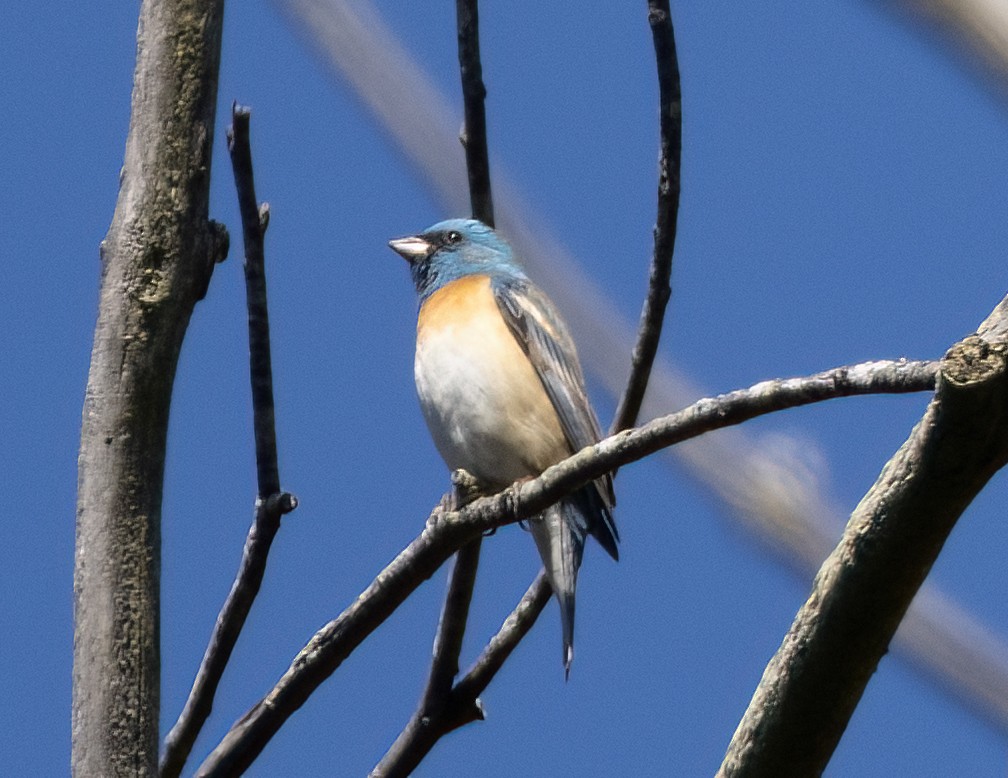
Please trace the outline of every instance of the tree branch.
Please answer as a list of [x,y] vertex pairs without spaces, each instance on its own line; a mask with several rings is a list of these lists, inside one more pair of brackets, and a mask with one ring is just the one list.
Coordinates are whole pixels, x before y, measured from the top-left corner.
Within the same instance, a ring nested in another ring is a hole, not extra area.
[[668,0],[648,0],[648,20],[652,30],[659,85],[660,143],[657,215],[654,231],[654,247],[647,295],[642,309],[636,344],[632,350],[631,371],[609,432],[617,432],[635,425],[641,407],[660,339],[666,307],[671,295],[670,281],[676,233],[680,191],[682,112],[680,80],[673,27]]
[[603,473],[690,438],[773,412],[844,396],[923,391],[933,388],[937,363],[900,360],[864,363],[835,369],[804,378],[765,381],[750,388],[699,401],[683,410],[612,436],[547,469],[540,477],[513,485],[493,496],[477,499],[460,510],[433,516],[424,532],[405,548],[343,613],[316,633],[272,690],[235,725],[200,768],[199,776],[227,775],[247,768],[282,724],[342,662],[377,627],[462,544],[484,532],[538,513],[565,495]]
[[[456,555],[455,570],[461,565],[464,571],[462,576],[452,573],[434,648],[434,655],[426,689],[418,707],[409,721],[370,775],[386,778],[409,775],[444,733],[441,723],[451,708],[453,681],[458,672],[458,660],[477,564],[467,562],[467,555],[480,552],[479,541],[465,544]],[[457,588],[468,598],[464,608],[452,604],[458,595]],[[481,718],[477,710],[470,720]],[[451,616],[455,617],[452,623],[446,623]]]
[[[550,599],[552,592],[545,570],[541,570],[521,600],[489,643],[474,664],[457,683],[453,691],[455,711],[462,711],[468,706],[476,706],[482,711],[479,697],[518,644],[530,630]],[[446,733],[467,722],[446,716]]]
[[464,100],[464,122],[460,137],[466,156],[472,217],[494,227],[494,218],[490,179],[485,111],[486,88],[482,79],[478,26],[478,0],[456,0],[458,43],[461,83]]
[[941,362],[935,397],[904,445],[886,465],[873,487],[854,510],[840,543],[822,565],[810,595],[766,671],[733,738],[718,775],[723,776],[800,776],[821,774],[899,624],[960,515],[993,474],[1008,461],[1008,297],[974,335],[952,347]]
[[182,713],[166,737],[160,765],[160,773],[163,778],[179,776],[198,735],[210,713],[217,688],[262,582],[270,546],[280,526],[280,517],[297,507],[294,495],[280,491],[275,425],[263,240],[268,223],[268,206],[258,207],[255,192],[249,133],[250,111],[234,103],[232,110],[232,125],[227,135],[243,226],[250,362],[258,486],[253,522],[247,536],[238,573],[218,617],[196,678]]
[[204,295],[215,263],[227,256],[227,233],[208,219],[209,187],[222,23],[222,0],[147,0],[140,9],[130,125],[115,212],[103,245],[100,301],[83,412],[78,481],[71,769],[75,775],[152,775],[156,771],[160,685],[159,612],[161,505],[169,407],[179,352],[195,303]]
[[[477,536],[458,551],[452,568],[435,639],[433,655],[426,688],[417,709],[391,748],[389,754],[416,754],[413,743],[418,737],[429,743],[421,755],[426,754],[442,733],[432,728],[431,723],[442,718],[450,701],[454,679],[459,670],[459,660],[481,552],[482,537]],[[464,101],[464,122],[460,138],[466,157],[472,216],[494,227],[485,115],[485,90],[480,59],[477,0],[456,0],[458,51],[461,82]],[[392,762],[401,763],[403,758],[391,759],[388,754],[376,769],[390,775],[405,774]],[[456,487],[454,492],[455,508],[461,505],[462,491]]]

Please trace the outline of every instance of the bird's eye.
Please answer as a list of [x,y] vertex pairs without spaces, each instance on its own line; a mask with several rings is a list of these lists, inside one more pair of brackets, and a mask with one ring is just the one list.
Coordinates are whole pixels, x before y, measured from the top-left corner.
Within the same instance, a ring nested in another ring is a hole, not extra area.
[[449,244],[457,244],[462,240],[462,236],[459,232],[455,231],[449,231],[446,236],[446,242]]

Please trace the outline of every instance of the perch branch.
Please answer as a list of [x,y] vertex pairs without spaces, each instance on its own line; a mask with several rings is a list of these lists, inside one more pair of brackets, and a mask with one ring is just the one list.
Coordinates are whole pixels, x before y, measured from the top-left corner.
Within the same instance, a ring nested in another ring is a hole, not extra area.
[[615,434],[553,466],[537,478],[512,485],[496,495],[479,498],[460,510],[436,515],[423,532],[386,567],[360,596],[338,617],[315,634],[271,691],[236,724],[201,766],[198,776],[229,775],[247,768],[282,724],[372,631],[377,627],[462,544],[482,533],[540,512],[569,492],[615,468],[643,458],[659,450],[710,431],[732,426],[764,414],[844,396],[925,391],[934,387],[936,363],[899,360],[862,363],[801,378],[766,381],[752,387],[699,401],[679,412],[653,420],[641,427]]

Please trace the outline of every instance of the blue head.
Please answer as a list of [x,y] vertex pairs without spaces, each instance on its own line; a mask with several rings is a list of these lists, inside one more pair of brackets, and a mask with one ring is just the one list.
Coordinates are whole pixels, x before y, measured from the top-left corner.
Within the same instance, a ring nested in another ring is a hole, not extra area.
[[418,235],[389,241],[390,247],[409,261],[412,276],[421,302],[446,284],[468,275],[479,274],[513,277],[525,277],[522,269],[515,259],[510,245],[491,228],[480,221],[469,219],[452,219],[435,224]]

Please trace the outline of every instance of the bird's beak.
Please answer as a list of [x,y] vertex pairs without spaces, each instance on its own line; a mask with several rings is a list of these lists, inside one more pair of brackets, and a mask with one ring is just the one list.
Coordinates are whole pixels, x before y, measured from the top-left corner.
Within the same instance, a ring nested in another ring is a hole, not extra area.
[[433,247],[431,243],[419,236],[410,236],[391,240],[388,244],[390,247],[408,261],[412,262],[429,256]]

